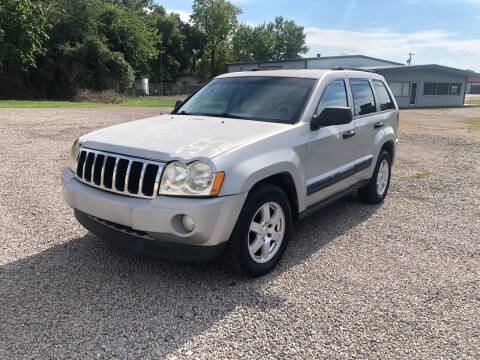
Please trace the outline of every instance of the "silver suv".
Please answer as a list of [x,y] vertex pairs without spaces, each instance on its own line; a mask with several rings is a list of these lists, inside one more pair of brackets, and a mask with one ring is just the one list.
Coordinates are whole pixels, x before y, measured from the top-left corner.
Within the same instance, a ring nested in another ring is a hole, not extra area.
[[293,222],[356,190],[361,199],[369,203],[379,203],[386,197],[397,141],[398,107],[384,78],[374,73],[350,70],[276,70],[225,74],[214,79],[174,109],[171,114],[121,124],[93,132],[77,139],[72,148],[70,166],[62,171],[65,200],[74,210],[76,218],[88,230],[123,247],[176,260],[191,261],[209,260],[223,253],[233,267],[251,276],[263,275],[272,269],[282,257],[293,230]]

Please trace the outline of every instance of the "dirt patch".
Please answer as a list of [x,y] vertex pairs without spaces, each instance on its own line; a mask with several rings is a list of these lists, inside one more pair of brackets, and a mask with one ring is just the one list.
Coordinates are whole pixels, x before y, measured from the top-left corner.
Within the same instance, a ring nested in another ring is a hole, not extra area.
[[468,125],[468,119],[480,118],[480,107],[458,109],[412,110],[401,111],[399,142],[389,194],[383,204],[374,206],[363,204],[353,195],[296,224],[296,233],[278,267],[264,278],[251,280],[231,277],[217,262],[205,264],[170,263],[120,250],[90,234],[78,224],[62,198],[60,172],[66,165],[73,140],[81,134],[118,123],[157,115],[163,111],[154,108],[0,109],[0,358],[159,358],[163,359],[264,358],[480,359],[480,241],[480,132]]

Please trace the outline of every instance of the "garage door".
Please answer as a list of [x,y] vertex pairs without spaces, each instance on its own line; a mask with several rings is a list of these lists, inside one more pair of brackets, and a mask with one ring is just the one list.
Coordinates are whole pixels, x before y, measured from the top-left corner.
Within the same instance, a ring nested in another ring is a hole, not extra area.
[[480,94],[480,84],[473,84],[471,85],[471,89],[470,93],[473,94]]

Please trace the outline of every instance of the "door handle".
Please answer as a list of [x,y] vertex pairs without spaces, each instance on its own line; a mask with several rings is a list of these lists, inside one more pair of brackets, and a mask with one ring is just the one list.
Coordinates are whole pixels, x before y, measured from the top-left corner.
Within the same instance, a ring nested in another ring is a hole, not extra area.
[[344,139],[346,139],[354,136],[357,133],[353,130],[349,131],[347,131],[342,134],[344,135],[342,135]]
[[380,128],[384,126],[384,123],[382,122],[378,122],[374,124],[374,128],[376,129]]

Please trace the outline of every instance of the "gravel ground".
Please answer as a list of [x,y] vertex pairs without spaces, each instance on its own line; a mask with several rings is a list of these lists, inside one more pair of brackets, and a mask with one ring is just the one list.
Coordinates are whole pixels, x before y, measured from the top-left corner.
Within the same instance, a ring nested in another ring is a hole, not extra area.
[[480,108],[401,111],[401,139],[389,195],[382,206],[366,206],[352,196],[297,224],[297,240],[291,242],[280,265],[270,275],[253,280],[232,277],[216,262],[200,265],[168,263],[150,257],[134,255],[115,248],[87,233],[74,219],[72,211],[63,204],[59,175],[66,162],[72,141],[80,134],[112,124],[157,114],[160,109],[144,108],[104,109],[0,109],[0,358],[263,358],[480,359],[480,129],[468,125],[469,119],[480,118]]

